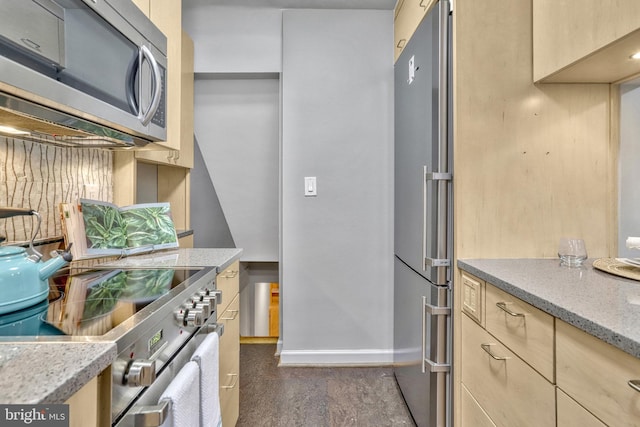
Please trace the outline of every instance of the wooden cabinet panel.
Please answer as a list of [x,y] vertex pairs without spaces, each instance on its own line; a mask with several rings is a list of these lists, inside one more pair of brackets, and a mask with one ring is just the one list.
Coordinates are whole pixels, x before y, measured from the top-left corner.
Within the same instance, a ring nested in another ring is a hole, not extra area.
[[237,293],[234,298],[224,311],[223,309],[219,314],[217,321],[224,325],[224,333],[220,341],[220,373],[219,377],[220,389],[220,402],[222,414],[222,421],[223,426],[234,426],[239,416],[239,321],[239,296]]
[[190,219],[190,169],[171,166],[158,165],[157,185],[158,191],[158,200],[171,203],[171,208],[172,218],[177,229],[187,230],[191,228]]
[[191,235],[185,236],[181,238],[179,238],[179,246],[182,248],[193,248],[194,246],[194,237],[192,233]]
[[467,389],[466,387],[462,386],[461,389],[462,398],[461,409],[462,413],[461,424],[462,427],[496,427],[484,410],[483,410],[475,399]]
[[501,343],[467,316],[462,315],[462,382],[497,426],[518,426],[555,427],[555,393],[554,386]]
[[217,307],[217,322],[224,325],[224,332],[220,342],[220,373],[219,377],[220,389],[220,400],[223,426],[234,426],[239,416],[239,357],[240,343],[239,338],[240,334],[239,297],[239,260],[235,262],[218,274],[216,280],[216,288],[222,291],[222,301]]
[[181,38],[181,76],[180,93],[181,97],[180,120],[180,147],[177,154],[176,165],[185,167],[192,168],[194,163],[194,44],[192,40],[186,32],[182,31]]
[[640,50],[640,2],[633,0],[604,1],[600,0],[567,0],[559,2],[552,0],[533,0],[533,37],[534,81],[551,82],[580,82],[603,83],[614,82],[640,72],[640,61],[630,60],[630,55]]
[[559,427],[607,427],[603,423],[558,388],[556,396],[557,406],[557,422]]
[[217,275],[216,284],[217,289],[222,291],[222,302],[219,306],[219,308],[225,308],[239,291],[239,261],[236,261]]
[[618,426],[637,426],[640,419],[640,393],[628,385],[629,380],[640,380],[640,360],[562,321],[556,321],[556,335],[557,385],[564,391],[606,424]]
[[433,6],[436,0],[401,0],[397,4],[394,21],[394,41],[395,45],[394,54],[394,61],[396,61],[428,10]]
[[98,426],[98,377],[91,380],[78,391],[68,399],[65,403],[69,405],[69,427]]
[[551,382],[554,382],[554,318],[538,309],[511,295],[487,283],[486,288],[486,303],[485,307],[486,329]]

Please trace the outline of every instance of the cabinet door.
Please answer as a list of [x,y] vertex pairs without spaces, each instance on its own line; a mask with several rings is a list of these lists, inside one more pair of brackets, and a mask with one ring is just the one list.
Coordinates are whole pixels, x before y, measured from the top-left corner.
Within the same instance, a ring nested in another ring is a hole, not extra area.
[[181,40],[182,44],[181,55],[182,59],[181,70],[181,85],[180,89],[181,93],[180,126],[180,147],[177,153],[176,165],[192,169],[194,161],[194,44],[192,40],[186,32],[182,31],[182,35]]
[[397,60],[402,51],[412,36],[427,11],[432,7],[436,0],[406,0],[399,1],[396,10],[394,22],[394,41],[395,45],[394,54],[394,61]]
[[219,358],[220,362],[219,373],[220,401],[222,416],[222,426],[234,426],[239,416],[239,345],[239,296],[237,293],[231,302],[224,311],[221,312],[217,320],[220,323],[224,325],[224,332],[220,342],[220,354]]
[[640,360],[562,321],[556,321],[556,374],[558,387],[608,425],[623,426],[638,426],[640,418],[640,393],[627,384],[631,380],[640,382]]
[[616,82],[640,72],[640,62],[631,60],[629,56],[637,51],[640,44],[640,2],[633,0],[604,1],[600,0],[567,0],[558,2],[553,0],[533,0],[533,38],[534,82],[603,83]]
[[216,288],[222,292],[222,301],[219,305],[220,310],[221,309],[225,308],[239,291],[239,261],[235,261],[229,266],[217,275],[216,282]]
[[98,425],[98,380],[97,377],[91,380],[78,391],[68,399],[65,403],[69,405],[69,423],[70,427],[94,426]]

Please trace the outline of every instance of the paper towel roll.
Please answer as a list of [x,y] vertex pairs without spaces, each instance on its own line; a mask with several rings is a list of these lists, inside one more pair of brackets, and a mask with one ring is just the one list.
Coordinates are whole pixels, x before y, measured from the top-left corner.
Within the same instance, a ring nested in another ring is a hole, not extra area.
[[628,237],[626,241],[626,246],[627,248],[636,249],[640,249],[640,237]]

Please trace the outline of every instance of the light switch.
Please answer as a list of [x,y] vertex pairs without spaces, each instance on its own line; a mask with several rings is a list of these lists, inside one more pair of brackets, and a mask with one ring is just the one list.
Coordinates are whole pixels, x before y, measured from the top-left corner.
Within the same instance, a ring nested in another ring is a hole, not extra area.
[[305,197],[312,197],[317,195],[316,177],[306,177],[304,178],[305,186],[305,191],[304,193]]

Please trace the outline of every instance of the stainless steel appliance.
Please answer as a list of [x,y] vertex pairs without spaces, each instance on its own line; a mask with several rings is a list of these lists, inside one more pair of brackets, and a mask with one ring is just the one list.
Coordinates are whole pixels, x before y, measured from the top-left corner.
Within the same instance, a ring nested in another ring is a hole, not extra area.
[[410,412],[419,427],[443,427],[451,425],[451,346],[452,336],[451,307],[452,301],[451,278],[452,227],[451,122],[449,73],[450,41],[450,4],[448,0],[440,0],[424,18],[395,64],[395,212],[394,321],[394,373]]
[[209,267],[201,269],[110,269],[85,271],[74,274],[59,274],[50,279],[50,291],[49,299],[35,305],[0,317],[0,340],[25,341],[111,341],[117,344],[118,357],[112,365],[111,404],[111,423],[118,426],[160,425],[169,414],[171,407],[167,405],[157,405],[159,397],[171,381],[185,364],[208,333],[222,334],[222,327],[216,324],[216,306],[223,298],[215,283],[217,269]]
[[0,2],[0,124],[30,132],[20,137],[64,145],[135,146],[166,139],[166,82],[167,55],[166,38],[130,0],[21,0]]

